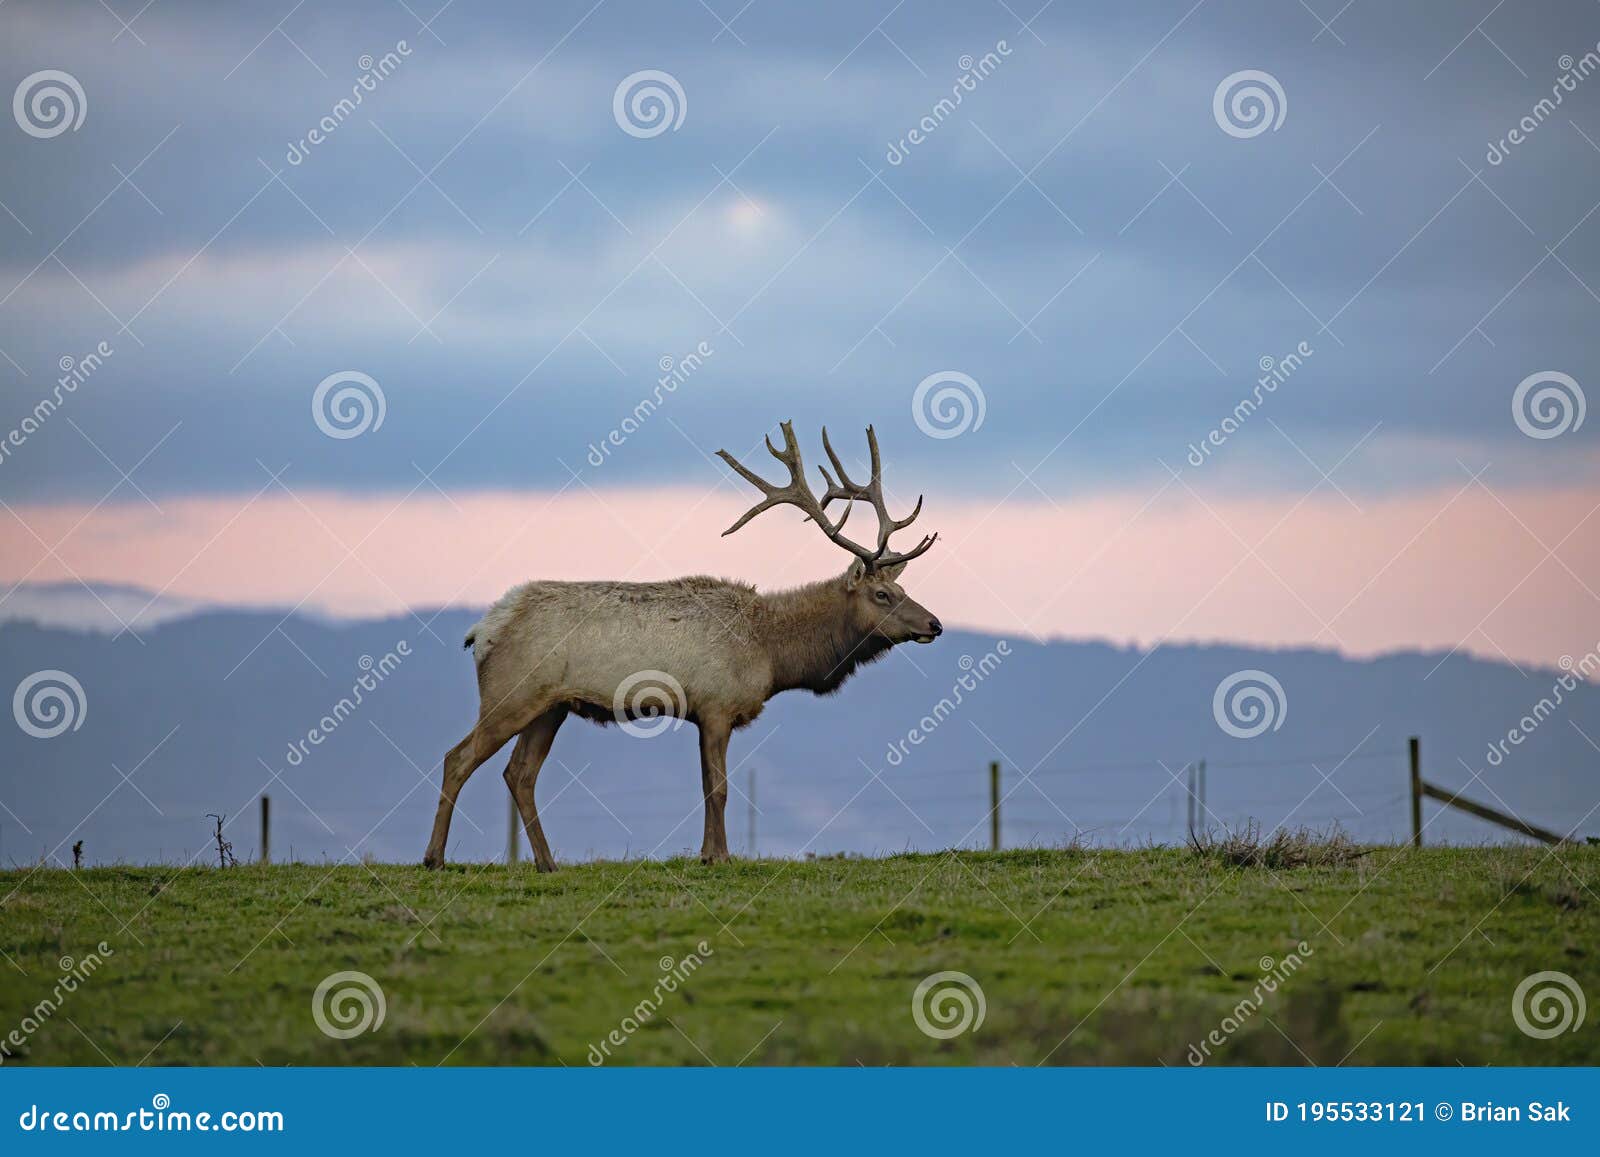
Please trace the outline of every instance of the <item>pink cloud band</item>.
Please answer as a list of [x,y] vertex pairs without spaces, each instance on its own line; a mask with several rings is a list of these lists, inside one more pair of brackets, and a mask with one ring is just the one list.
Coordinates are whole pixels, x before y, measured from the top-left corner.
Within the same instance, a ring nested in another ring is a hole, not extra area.
[[[1197,497],[1175,485],[1157,495],[1112,493],[1071,503],[929,499],[919,524],[942,532],[938,545],[908,570],[904,585],[948,623],[1027,637],[1094,637],[1147,645],[1164,640],[1335,647],[1357,656],[1404,648],[1450,649],[1547,665],[1590,650],[1600,638],[1600,599],[1581,576],[1600,574],[1600,540],[1592,522],[1600,494],[1588,489],[1491,490],[1469,482],[1459,487],[1353,502],[1321,491],[1291,507],[1282,498]],[[729,539],[719,535],[746,507],[734,489],[588,489],[580,484],[562,492],[481,492],[445,497],[431,490],[355,497],[321,490],[169,499],[158,513],[145,503],[23,505],[0,517],[0,578],[7,583],[65,581],[134,584],[175,596],[231,604],[295,606],[346,616],[375,616],[423,606],[488,604],[510,585],[532,578],[645,580],[698,572],[736,576],[770,588],[842,571],[847,559],[791,511],[769,512]]]

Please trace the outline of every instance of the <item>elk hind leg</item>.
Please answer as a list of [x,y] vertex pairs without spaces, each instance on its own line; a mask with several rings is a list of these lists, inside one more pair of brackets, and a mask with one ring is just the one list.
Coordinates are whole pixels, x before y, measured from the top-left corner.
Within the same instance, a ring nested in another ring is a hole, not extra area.
[[518,738],[504,777],[519,813],[532,848],[537,869],[542,872],[555,871],[556,865],[537,813],[535,801],[535,785],[540,770],[551,749],[555,736],[568,712],[566,706],[557,706],[539,715],[523,729]]
[[517,714],[483,718],[464,739],[454,746],[445,757],[439,803],[432,832],[423,862],[425,867],[438,868],[443,865],[448,834],[457,797],[471,775],[538,713],[537,709]]

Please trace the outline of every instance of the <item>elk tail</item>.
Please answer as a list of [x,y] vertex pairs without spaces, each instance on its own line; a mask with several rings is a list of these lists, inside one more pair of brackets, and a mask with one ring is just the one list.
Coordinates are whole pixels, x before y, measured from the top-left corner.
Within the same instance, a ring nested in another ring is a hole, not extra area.
[[487,658],[493,644],[493,640],[486,631],[483,621],[479,620],[470,627],[465,635],[463,644],[466,649],[473,652],[475,661],[480,667]]

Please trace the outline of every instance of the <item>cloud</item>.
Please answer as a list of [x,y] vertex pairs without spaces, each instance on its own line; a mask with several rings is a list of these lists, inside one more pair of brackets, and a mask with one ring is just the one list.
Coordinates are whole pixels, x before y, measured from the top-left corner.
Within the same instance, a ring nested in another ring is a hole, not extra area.
[[[1504,164],[1486,169],[1481,148],[1526,111],[1528,82],[1487,45],[1408,14],[1381,52],[1353,33],[1336,54],[1305,12],[1166,5],[1120,14],[1047,9],[1027,32],[1000,6],[897,10],[881,27],[842,3],[800,13],[755,5],[724,31],[708,13],[668,14],[621,3],[534,11],[511,5],[450,6],[429,30],[392,2],[305,7],[274,30],[266,15],[163,2],[121,37],[100,5],[13,2],[0,11],[0,64],[19,77],[47,62],[81,74],[90,104],[83,130],[51,141],[1,134],[0,298],[0,409],[21,418],[50,387],[58,361],[111,339],[118,357],[71,413],[3,467],[15,499],[94,498],[166,436],[136,477],[147,491],[172,496],[254,487],[261,462],[293,461],[303,482],[362,490],[403,488],[435,468],[445,487],[558,487],[582,449],[652,389],[658,361],[710,340],[718,356],[659,433],[615,464],[619,479],[657,487],[692,478],[707,446],[744,440],[779,419],[909,428],[907,398],[928,373],[955,368],[982,382],[991,403],[982,436],[901,450],[980,491],[1008,488],[1019,467],[1057,501],[1141,484],[1234,409],[1262,359],[1311,341],[1318,357],[1261,422],[1195,484],[1299,495],[1308,456],[1325,468],[1370,434],[1352,489],[1439,487],[1491,458],[1503,478],[1591,479],[1593,424],[1556,443],[1534,443],[1509,421],[1509,393],[1529,373],[1593,363],[1595,219],[1585,217],[1600,158],[1578,131],[1600,108],[1600,84],[1578,88],[1539,135]],[[305,419],[308,393],[329,372],[369,372],[396,396],[384,437],[337,457]],[[686,89],[689,111],[680,130],[639,141],[613,123],[610,94],[619,78],[642,67],[668,67]],[[1238,141],[1212,122],[1211,93],[1220,77],[1245,66],[1271,68],[1289,96],[1280,131]],[[352,89],[361,53],[381,53],[404,38],[412,53],[298,166],[283,153]],[[1594,38],[1564,10],[1493,29],[1524,72]],[[962,53],[981,55],[1003,38],[1012,51],[900,165],[883,152],[953,90]]]
[[[1152,492],[1106,493],[1062,507],[1032,498],[980,503],[943,488],[929,495],[920,523],[940,532],[939,544],[906,573],[907,588],[949,623],[1018,636],[1102,638],[1148,646],[1163,642],[1228,640],[1273,646],[1317,645],[1364,656],[1406,647],[1448,649],[1547,665],[1600,638],[1600,602],[1585,584],[1600,562],[1591,528],[1600,490],[1525,491],[1463,478],[1459,486],[1355,503],[1324,489],[1291,506],[1260,496],[1206,502],[1175,484]],[[720,536],[751,500],[728,474],[710,490],[616,488],[599,476],[555,492],[389,493],[359,498],[316,490],[174,500],[158,514],[142,504],[23,506],[0,524],[0,579],[8,582],[119,581],[161,592],[161,599],[311,610],[359,618],[452,605],[485,606],[512,585],[535,578],[644,581],[692,573],[738,575],[771,589],[842,572],[845,556],[797,518],[770,512],[727,539]],[[150,625],[122,600],[119,613],[135,629]]]

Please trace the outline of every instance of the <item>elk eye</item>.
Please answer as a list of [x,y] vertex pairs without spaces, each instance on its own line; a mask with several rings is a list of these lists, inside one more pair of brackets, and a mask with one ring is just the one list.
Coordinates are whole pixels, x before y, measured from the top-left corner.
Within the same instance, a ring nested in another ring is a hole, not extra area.
[[890,603],[891,599],[889,593],[884,590],[880,589],[875,592],[874,597],[878,603],[886,605]]

